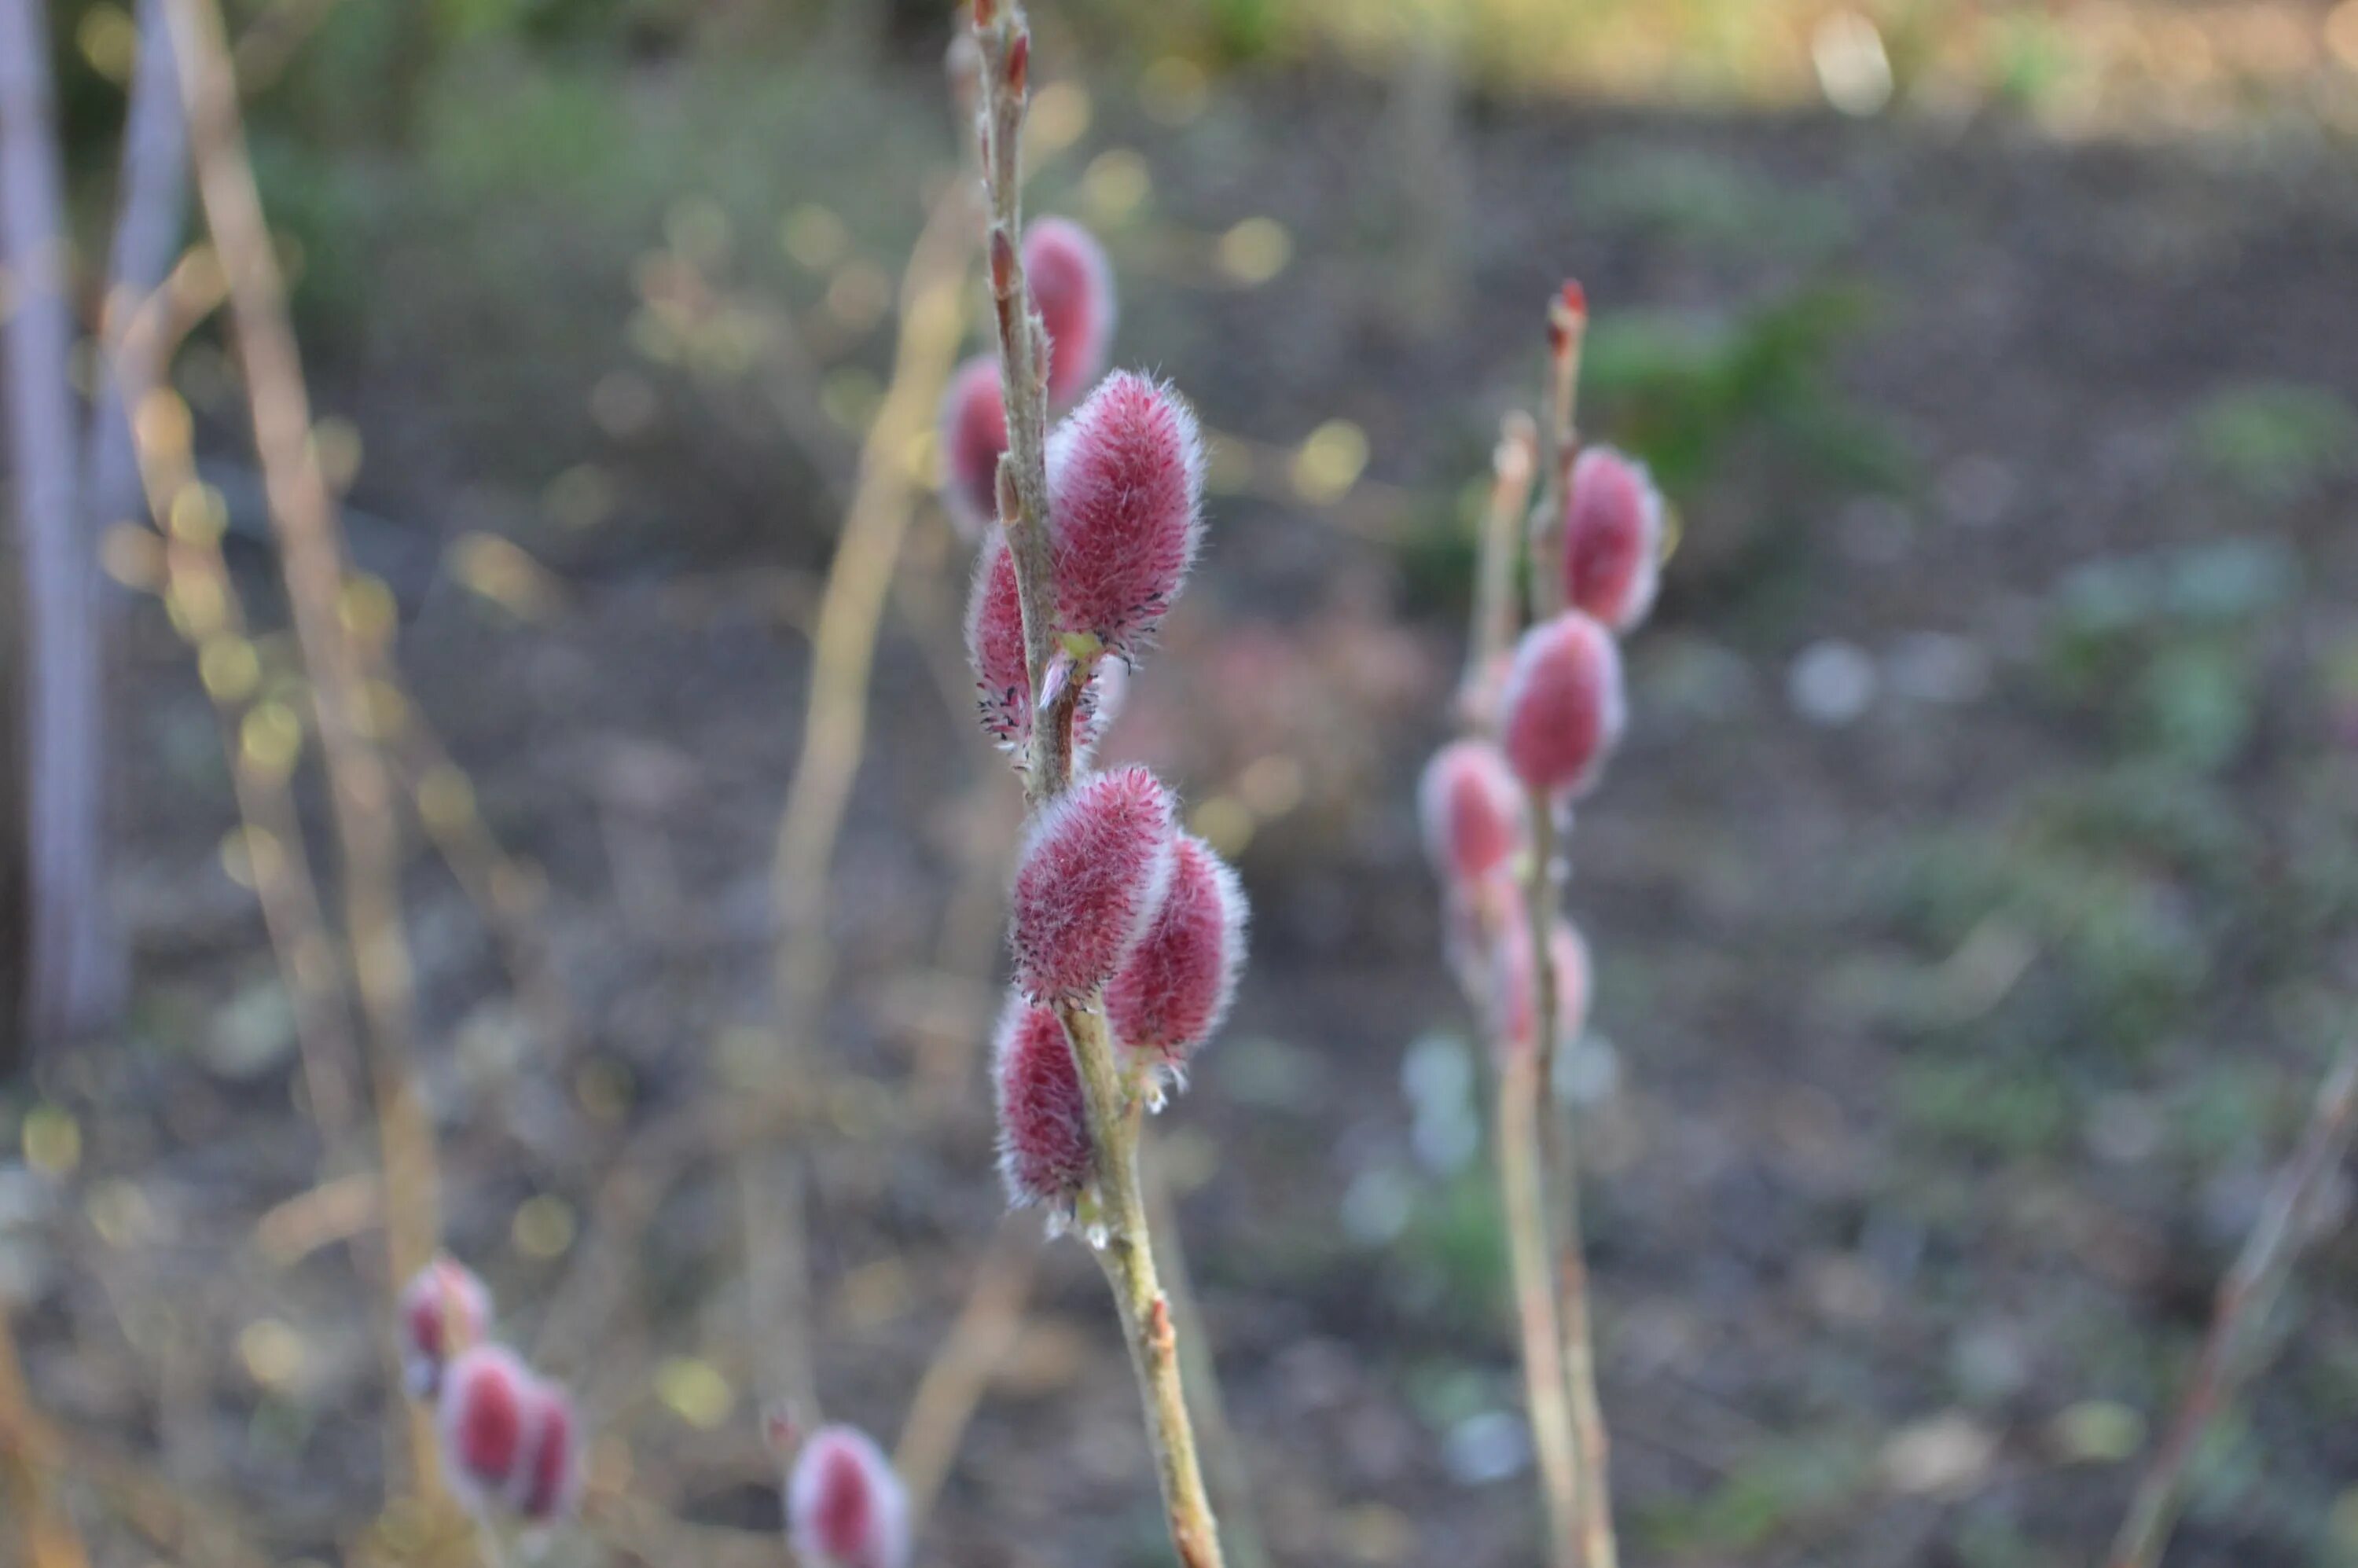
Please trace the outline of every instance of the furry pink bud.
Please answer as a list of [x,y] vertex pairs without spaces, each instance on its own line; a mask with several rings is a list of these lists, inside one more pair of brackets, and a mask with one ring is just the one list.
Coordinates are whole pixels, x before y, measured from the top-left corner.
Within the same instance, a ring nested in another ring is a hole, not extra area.
[[[968,649],[978,684],[978,711],[986,732],[1005,748],[1020,753],[1029,743],[1035,716],[1028,677],[1020,596],[1012,557],[1001,535],[995,531],[983,542],[966,616]],[[1116,658],[1097,660],[1075,713],[1075,743],[1083,749],[1092,743],[1117,713],[1127,682],[1127,666]]]
[[529,1390],[525,1411],[525,1444],[523,1461],[510,1483],[509,1500],[525,1521],[545,1525],[570,1513],[579,1498],[581,1475],[579,1421],[569,1396],[560,1386],[537,1379]]
[[1018,1206],[1043,1205],[1066,1215],[1094,1173],[1094,1153],[1077,1069],[1065,1027],[1055,1011],[1011,995],[997,1026],[993,1050],[993,1070],[999,1118],[1001,1170],[1011,1203]]
[[1603,624],[1579,611],[1568,611],[1551,621],[1529,630],[1520,641],[1504,694],[1504,752],[1516,774],[1530,787],[1558,797],[1585,792],[1594,783],[1624,722],[1622,679],[1617,646]]
[[489,1290],[475,1274],[447,1256],[438,1256],[416,1275],[403,1292],[398,1305],[405,1384],[413,1399],[431,1400],[438,1391],[444,1365],[456,1354],[484,1340],[490,1328],[493,1308]]
[[1563,563],[1565,600],[1621,634],[1634,629],[1650,610],[1657,588],[1663,526],[1663,502],[1642,464],[1607,447],[1584,449],[1574,465],[1565,511]]
[[978,560],[965,622],[968,650],[978,681],[979,715],[986,732],[1002,745],[1017,749],[1029,742],[1033,713],[1019,585],[1012,555],[1001,533],[994,529],[985,541]]
[[941,409],[938,436],[943,495],[946,510],[964,537],[978,538],[996,519],[999,460],[1008,448],[1008,427],[998,362],[992,357],[977,357],[962,364],[951,379]]
[[1112,978],[1141,936],[1168,889],[1174,856],[1174,805],[1170,795],[1148,769],[1131,766],[1089,776],[1037,815],[1021,853],[1013,884],[1011,930],[1017,983],[1026,994],[1039,1000],[1084,996]]
[[864,1433],[846,1425],[828,1425],[815,1431],[802,1447],[788,1482],[786,1506],[796,1559],[808,1568],[905,1568],[911,1550],[905,1490],[884,1454]]
[[1195,418],[1173,390],[1143,375],[1122,371],[1109,377],[1061,424],[1048,444],[1047,461],[1059,630],[1096,634],[1111,651],[1126,654],[1152,633],[1179,590],[1199,548],[1204,456]]
[[579,1493],[579,1475],[578,1421],[565,1391],[535,1377],[511,1350],[496,1345],[480,1345],[460,1355],[449,1366],[436,1415],[445,1471],[453,1493],[478,1517],[497,1506],[532,1523],[547,1523],[570,1509]]
[[504,1346],[485,1344],[463,1352],[448,1366],[438,1407],[438,1429],[444,1466],[452,1489],[471,1510],[481,1514],[492,1501],[503,1500],[507,1487],[522,1467],[526,1450],[527,1404],[533,1393],[533,1377],[518,1357]]
[[[1519,918],[1506,922],[1493,949],[1492,1011],[1501,1046],[1520,1053],[1534,1046],[1535,984],[1529,925]],[[1589,954],[1585,941],[1572,925],[1559,919],[1552,929],[1550,947],[1554,971],[1558,1046],[1576,1041],[1585,1029],[1592,982]]]
[[1456,886],[1474,887],[1508,862],[1523,843],[1525,828],[1524,794],[1498,748],[1483,741],[1460,740],[1438,752],[1425,768],[1419,793],[1420,816],[1428,853],[1443,881]]
[[1052,404],[1068,404],[1104,371],[1116,310],[1112,269],[1098,240],[1080,225],[1060,218],[1044,218],[1032,225],[1024,237],[1023,258],[1033,304],[1039,313],[1050,341],[1047,390]]
[[1232,999],[1244,956],[1248,904],[1235,872],[1201,838],[1183,835],[1176,842],[1169,887],[1147,932],[1104,994],[1108,1021],[1117,1039],[1133,1051],[1149,1054],[1168,1068],[1179,1070],[1217,1028]]

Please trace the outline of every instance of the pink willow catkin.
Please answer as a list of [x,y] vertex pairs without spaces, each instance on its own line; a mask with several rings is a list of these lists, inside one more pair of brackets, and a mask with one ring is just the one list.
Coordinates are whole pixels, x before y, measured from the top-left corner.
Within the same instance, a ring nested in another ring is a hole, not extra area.
[[443,1368],[453,1356],[485,1339],[491,1331],[492,1305],[489,1290],[473,1272],[447,1256],[438,1256],[415,1276],[400,1295],[397,1309],[402,1337],[402,1359],[406,1389],[413,1399],[430,1400],[438,1394]]
[[839,1424],[819,1427],[802,1445],[786,1485],[785,1500],[790,1533],[798,1560],[807,1568],[907,1568],[911,1548],[909,1511],[904,1487],[882,1452],[863,1431]]
[[[1203,841],[1180,834],[1172,796],[1146,768],[1130,767],[1086,777],[1037,812],[1020,851],[1010,906],[1016,986],[997,1028],[992,1058],[1003,1176],[1012,1201],[1070,1215],[1096,1172],[1087,1110],[1066,1029],[1055,1008],[1102,997],[1113,1039],[1140,1083],[1157,1096],[1218,1027],[1234,990],[1245,950],[1246,902],[1233,871]],[[1048,438],[1048,541],[1059,652],[1052,677],[1081,683],[1073,719],[1076,763],[1110,718],[1131,667],[1177,596],[1201,546],[1204,452],[1195,415],[1169,385],[1133,372],[1109,374]],[[1052,346],[1047,391],[1055,402],[1076,395],[1101,366],[1114,316],[1111,272],[1095,241],[1075,224],[1049,218],[1033,225],[1023,246],[1028,285]],[[1003,531],[990,525],[982,538],[965,626],[985,730],[1021,759],[1028,753],[1041,702],[1032,688],[1018,573]],[[998,460],[1007,439],[1001,388],[979,370],[960,373],[944,406],[945,479],[956,509],[994,524]]]
[[1664,503],[1643,464],[1608,447],[1583,449],[1572,470],[1564,520],[1564,602],[1624,636],[1649,613],[1657,590],[1664,530]]
[[483,1518],[501,1509],[529,1524],[547,1524],[569,1512],[577,1500],[579,1485],[579,1432],[571,1402],[562,1389],[538,1379],[505,1346],[486,1344],[466,1351],[449,1364],[436,1417],[448,1484],[472,1513]]
[[[1047,385],[1051,406],[1066,406],[1103,372],[1117,312],[1110,266],[1097,241],[1076,223],[1045,217],[1030,227],[1023,252],[1031,296],[1051,341]],[[983,355],[968,360],[955,372],[942,403],[938,438],[945,504],[963,536],[975,540],[997,519],[997,468],[1010,438],[996,356]]]
[[490,1291],[476,1275],[448,1257],[437,1257],[407,1284],[398,1303],[406,1380],[413,1397],[432,1401],[443,1468],[452,1492],[480,1519],[503,1511],[532,1525],[547,1525],[572,1512],[580,1490],[580,1432],[571,1399],[560,1386],[535,1375],[513,1351],[487,1341],[493,1308]]

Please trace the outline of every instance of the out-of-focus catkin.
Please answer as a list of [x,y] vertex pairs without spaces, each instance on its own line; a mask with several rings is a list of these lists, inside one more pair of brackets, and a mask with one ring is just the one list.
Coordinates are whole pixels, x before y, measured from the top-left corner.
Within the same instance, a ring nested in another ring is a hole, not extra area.
[[1217,1030],[1230,1003],[1244,958],[1248,905],[1235,871],[1201,838],[1183,835],[1176,843],[1169,886],[1152,923],[1105,993],[1108,1022],[1121,1044],[1174,1076],[1183,1071],[1193,1055]]

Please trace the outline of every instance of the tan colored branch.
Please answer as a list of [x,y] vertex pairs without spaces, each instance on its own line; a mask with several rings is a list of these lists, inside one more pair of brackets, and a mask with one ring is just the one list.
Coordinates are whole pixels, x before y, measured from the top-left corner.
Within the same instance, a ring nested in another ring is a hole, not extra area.
[[1511,654],[1520,622],[1514,579],[1538,457],[1538,429],[1529,416],[1517,409],[1502,417],[1500,438],[1493,451],[1493,481],[1480,535],[1476,592],[1466,660],[1458,695],[1460,725],[1471,733],[1488,732],[1496,728],[1495,704],[1501,664]]
[[[387,1194],[387,1305],[402,1282],[435,1253],[439,1229],[438,1176],[433,1128],[417,1092],[413,1071],[412,973],[400,899],[400,849],[390,781],[367,727],[370,698],[364,659],[341,620],[347,570],[335,501],[312,444],[310,408],[281,276],[247,154],[221,14],[213,0],[167,0],[200,203],[223,270],[265,486],[329,778],[342,871],[345,924],[355,986],[369,1033],[369,1069]],[[421,1412],[407,1416],[412,1480],[429,1494],[438,1487],[431,1434]]]
[[1236,1440],[1190,1269],[1171,1184],[1149,1141],[1142,1140],[1140,1153],[1141,1188],[1150,1224],[1157,1237],[1173,1320],[1179,1336],[1180,1366],[1198,1433],[1207,1487],[1219,1520],[1226,1551],[1237,1568],[1269,1568],[1270,1558],[1259,1530],[1251,1483],[1241,1447]]
[[2280,1172],[2236,1260],[2219,1287],[2213,1317],[2177,1414],[2140,1480],[2107,1559],[2110,1568],[2153,1568],[2160,1561],[2183,1501],[2195,1455],[2209,1424],[2230,1402],[2252,1368],[2253,1341],[2267,1320],[2305,1238],[2299,1232],[2320,1190],[2347,1154],[2358,1109],[2358,1037],[2346,1043],[2320,1086],[2308,1123],[2292,1157]]
[[964,1433],[985,1390],[1021,1335],[1040,1253],[1036,1229],[1027,1225],[1005,1225],[979,1268],[963,1309],[940,1344],[913,1395],[893,1454],[893,1466],[907,1492],[912,1540],[919,1539],[950,1469]]
[[1559,1568],[1576,1568],[1581,1560],[1582,1478],[1562,1356],[1557,1301],[1552,1293],[1538,1137],[1540,1101],[1531,1055],[1509,1047],[1511,1054],[1500,1072],[1494,1132],[1504,1219],[1520,1334],[1528,1411],[1547,1516],[1550,1562]]
[[[882,615],[917,495],[905,454],[929,426],[960,341],[970,200],[961,189],[938,201],[916,243],[902,288],[899,339],[889,388],[862,445],[852,496],[823,596],[812,644],[810,686],[800,753],[787,790],[771,871],[777,927],[775,1000],[781,1076],[791,1093],[814,1072],[811,1038],[818,1027],[832,967],[827,923],[833,853],[866,743],[869,690]],[[803,1252],[803,1163],[781,1125],[768,1138],[748,1141],[738,1159],[739,1193],[747,1242],[757,1387],[765,1400],[808,1413],[817,1407],[809,1336],[809,1289]]]

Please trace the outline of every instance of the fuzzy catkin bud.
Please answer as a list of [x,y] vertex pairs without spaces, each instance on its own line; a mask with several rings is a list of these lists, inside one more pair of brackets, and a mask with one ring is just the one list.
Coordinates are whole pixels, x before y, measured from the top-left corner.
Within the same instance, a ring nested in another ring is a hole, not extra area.
[[481,1345],[456,1357],[449,1367],[437,1411],[438,1435],[447,1478],[453,1493],[480,1518],[499,1508],[532,1524],[546,1524],[571,1510],[579,1487],[579,1423],[568,1397],[562,1390],[535,1377],[512,1351],[496,1345]]
[[[1020,754],[1030,742],[1034,719],[1023,634],[1020,591],[1011,554],[1001,534],[995,530],[985,539],[979,556],[967,612],[966,632],[969,658],[978,680],[978,712],[985,731],[1002,747]],[[1074,714],[1076,746],[1085,748],[1093,742],[1118,710],[1127,682],[1127,666],[1118,659],[1098,659]]]
[[1517,776],[1530,788],[1559,799],[1583,793],[1593,784],[1621,730],[1624,708],[1621,668],[1616,642],[1601,623],[1574,609],[1524,633],[1502,697],[1505,715],[1503,750]]
[[1011,995],[995,1031],[992,1067],[999,1120],[999,1147],[1001,1173],[1011,1202],[1018,1207],[1040,1205],[1066,1215],[1093,1174],[1095,1159],[1081,1084],[1065,1029],[1054,1009],[1027,1000]]
[[996,521],[998,469],[1010,439],[998,362],[990,357],[977,357],[962,364],[951,379],[942,405],[937,437],[945,507],[964,537],[977,539]]
[[1420,818],[1428,854],[1444,882],[1458,888],[1473,888],[1507,863],[1522,846],[1525,831],[1525,803],[1522,792],[1498,748],[1486,741],[1462,739],[1438,752],[1425,768],[1419,792]]
[[531,1524],[546,1524],[569,1514],[578,1500],[581,1477],[579,1421],[569,1396],[563,1389],[544,1379],[535,1379],[526,1402],[526,1443],[524,1461],[511,1485],[510,1500],[520,1517]]
[[860,1430],[840,1424],[820,1427],[803,1444],[788,1481],[786,1501],[791,1535],[798,1561],[811,1568],[906,1568],[910,1547],[907,1503],[903,1486],[877,1444]]
[[456,1354],[484,1340],[492,1325],[492,1303],[489,1290],[474,1273],[447,1256],[438,1256],[415,1276],[402,1292],[398,1305],[405,1386],[413,1399],[432,1400],[437,1393],[445,1364]]
[[1046,382],[1050,402],[1062,406],[1078,396],[1104,370],[1117,311],[1112,270],[1100,244],[1086,229],[1067,220],[1050,217],[1033,222],[1025,234],[1022,256],[1033,305],[1039,314],[1050,341]]
[[1663,526],[1662,500],[1643,464],[1610,448],[1595,447],[1582,451],[1574,467],[1565,510],[1563,563],[1565,601],[1621,634],[1634,629],[1650,611],[1657,589]]
[[1109,649],[1125,656],[1152,634],[1178,592],[1200,546],[1204,455],[1196,421],[1188,407],[1169,387],[1136,373],[1120,372],[1109,376],[1051,437],[1046,454],[1059,631],[1093,633]]
[[1170,885],[1149,929],[1104,994],[1108,1022],[1121,1044],[1176,1073],[1217,1030],[1230,1003],[1244,958],[1248,903],[1236,873],[1201,839],[1188,834],[1176,840]]
[[1037,1000],[1082,997],[1111,979],[1144,933],[1167,890],[1174,859],[1174,803],[1150,770],[1130,766],[1090,776],[1038,813],[1022,848],[1013,882],[1011,935],[1019,988]]
[[481,1515],[493,1501],[504,1501],[506,1488],[522,1465],[526,1442],[526,1404],[534,1379],[514,1353],[497,1345],[481,1345],[456,1357],[446,1370],[437,1412],[439,1446],[450,1488],[472,1512]]
[[1001,745],[1019,749],[1030,741],[1033,712],[1019,582],[1012,555],[1001,532],[994,529],[986,538],[978,559],[966,617],[967,647],[979,687],[978,709],[984,730]]

